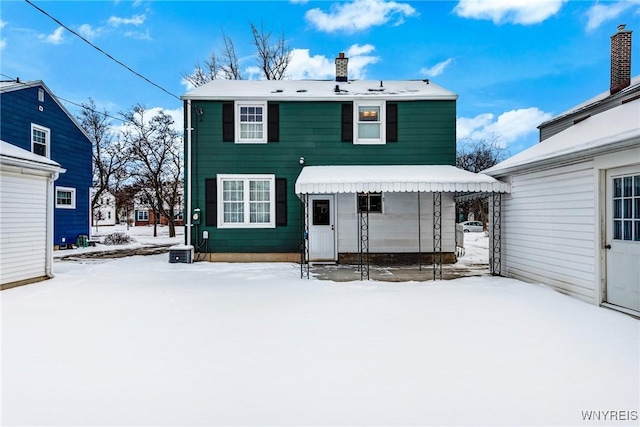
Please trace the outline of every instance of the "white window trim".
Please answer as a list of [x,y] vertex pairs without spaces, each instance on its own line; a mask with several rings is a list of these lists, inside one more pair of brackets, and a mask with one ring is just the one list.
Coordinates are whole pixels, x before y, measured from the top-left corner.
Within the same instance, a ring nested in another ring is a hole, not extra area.
[[34,130],[38,130],[45,133],[45,142],[46,158],[50,158],[50,146],[51,132],[49,128],[32,123],[31,124],[30,138],[31,144],[31,152],[35,154],[34,147],[34,143],[33,134]]
[[[76,209],[76,189],[74,188],[68,187],[56,186],[55,203],[55,207],[61,209]],[[71,205],[59,204],[58,203],[58,193],[59,191],[70,192],[71,194]]]
[[[151,221],[150,220],[149,211],[147,210],[136,210],[135,215],[136,216],[135,220],[139,222]],[[145,214],[146,218],[140,218],[140,214]]]
[[[268,143],[267,137],[268,133],[267,124],[268,123],[267,116],[267,101],[236,101],[234,106],[235,110],[234,118],[235,122],[235,143],[244,144]],[[241,107],[252,107],[262,107],[263,111],[263,131],[262,138],[258,139],[241,139],[241,130],[240,113]]]
[[[243,228],[276,228],[275,208],[276,204],[275,175],[271,174],[217,174],[217,227],[222,229]],[[244,189],[245,194],[244,201],[244,223],[224,223],[224,217],[223,194],[223,180],[242,180],[246,182]],[[250,223],[249,208],[249,187],[248,182],[254,180],[269,180],[270,202],[270,223]]]
[[[386,144],[386,101],[372,100],[355,100],[353,110],[353,119],[354,127],[353,131],[354,135],[354,145],[379,145]],[[380,107],[380,139],[364,138],[359,138],[359,106],[375,106]]]

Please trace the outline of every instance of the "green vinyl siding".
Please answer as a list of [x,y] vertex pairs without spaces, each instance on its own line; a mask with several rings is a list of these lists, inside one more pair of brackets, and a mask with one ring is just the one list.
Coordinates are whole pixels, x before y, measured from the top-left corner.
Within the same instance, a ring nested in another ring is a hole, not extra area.
[[222,102],[212,101],[192,101],[193,107],[201,107],[202,115],[192,114],[192,196],[192,208],[205,209],[205,179],[215,178],[217,174],[275,174],[276,178],[285,178],[287,183],[287,225],[268,229],[219,229],[200,225],[192,237],[195,243],[204,229],[209,232],[209,252],[298,252],[301,239],[301,204],[294,191],[295,182],[303,166],[298,163],[302,155],[307,166],[327,165],[424,164],[455,165],[455,101],[398,101],[398,142],[376,145],[357,145],[341,142],[341,102],[279,102],[279,139],[278,143],[258,144],[237,144],[230,142],[222,142]]

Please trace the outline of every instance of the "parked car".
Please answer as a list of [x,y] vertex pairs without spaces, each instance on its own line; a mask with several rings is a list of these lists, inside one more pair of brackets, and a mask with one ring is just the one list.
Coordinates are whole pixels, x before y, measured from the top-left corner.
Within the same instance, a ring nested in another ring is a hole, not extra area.
[[483,223],[480,221],[465,221],[458,224],[462,227],[462,228],[464,232],[480,232],[484,231]]

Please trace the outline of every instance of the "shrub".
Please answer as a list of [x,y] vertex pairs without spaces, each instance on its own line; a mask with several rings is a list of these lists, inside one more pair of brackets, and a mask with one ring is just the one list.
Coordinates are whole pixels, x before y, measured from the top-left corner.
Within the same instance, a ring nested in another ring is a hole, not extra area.
[[120,232],[115,232],[111,234],[104,237],[103,244],[108,245],[116,245],[127,244],[132,242],[132,238],[128,234]]

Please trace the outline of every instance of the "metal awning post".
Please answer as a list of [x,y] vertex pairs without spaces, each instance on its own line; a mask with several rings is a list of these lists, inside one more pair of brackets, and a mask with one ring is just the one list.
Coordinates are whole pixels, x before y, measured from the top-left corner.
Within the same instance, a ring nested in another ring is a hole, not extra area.
[[420,192],[419,190],[417,194],[418,206],[418,251],[419,271],[423,270],[422,269],[422,259],[421,238],[421,207]]
[[309,217],[308,194],[301,195],[302,229],[302,240],[300,245],[301,263],[301,278],[310,278],[309,248],[308,240],[309,238]]
[[501,275],[501,205],[502,193],[493,193],[492,198],[492,235],[490,268],[492,275]]
[[370,266],[369,253],[369,214],[368,203],[367,205],[367,209],[360,209],[360,212],[358,216],[359,234],[360,238],[359,245],[359,256],[361,280],[369,280],[369,270]]
[[437,279],[442,280],[442,202],[442,192],[434,192],[433,195],[433,280]]

